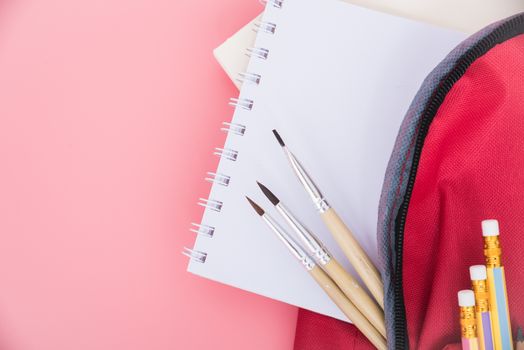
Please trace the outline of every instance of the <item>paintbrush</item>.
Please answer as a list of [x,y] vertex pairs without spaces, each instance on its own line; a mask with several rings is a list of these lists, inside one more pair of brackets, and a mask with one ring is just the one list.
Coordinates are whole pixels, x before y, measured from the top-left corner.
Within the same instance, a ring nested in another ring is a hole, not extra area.
[[344,253],[375,299],[382,308],[384,308],[384,298],[383,283],[380,274],[349,228],[344,223],[333,208],[331,207],[323,196],[318,188],[294,155],[288,148],[281,137],[276,130],[273,130],[273,134],[284,151],[293,170],[314,203],[322,219]]
[[300,222],[284,205],[277,196],[261,183],[257,183],[264,194],[291,227],[309,252],[315,259],[320,266],[326,271],[329,276],[340,288],[349,299],[382,335],[386,338],[386,331],[383,311],[350,274],[344,270],[344,269],[317,237]]
[[272,218],[257,204],[246,196],[248,201],[256,212],[276,235],[284,244],[296,259],[299,260],[308,272],[338,307],[369,340],[374,346],[381,350],[386,350],[387,348],[385,339],[369,321],[344,294],[331,278],[315,263],[298,243]]

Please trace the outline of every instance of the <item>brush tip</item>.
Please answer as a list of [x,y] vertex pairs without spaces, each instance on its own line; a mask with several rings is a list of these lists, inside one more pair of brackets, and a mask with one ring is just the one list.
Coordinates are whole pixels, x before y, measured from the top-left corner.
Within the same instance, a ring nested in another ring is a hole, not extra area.
[[280,201],[268,188],[259,182],[257,180],[257,183],[260,188],[264,194],[275,207]]
[[285,147],[285,144],[283,140],[279,134],[276,130],[277,129],[273,129],[272,131],[274,135],[281,147]]
[[263,216],[265,212],[264,211],[261,207],[248,197],[246,196],[247,201],[250,203],[253,208],[257,213],[258,215]]

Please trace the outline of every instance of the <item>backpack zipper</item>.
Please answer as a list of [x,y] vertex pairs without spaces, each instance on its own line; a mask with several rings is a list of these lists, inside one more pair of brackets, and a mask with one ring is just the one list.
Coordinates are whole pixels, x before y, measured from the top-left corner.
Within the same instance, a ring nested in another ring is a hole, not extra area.
[[393,283],[394,299],[394,326],[395,340],[394,349],[409,349],[409,340],[407,332],[407,325],[403,289],[403,282],[402,265],[404,232],[409,204],[414,186],[420,158],[425,139],[428,133],[429,127],[445,98],[455,83],[461,78],[472,63],[496,45],[524,33],[524,12],[508,20],[482,39],[465,53],[457,62],[453,68],[436,89],[422,116],[419,131],[416,140],[405,196],[395,219],[395,247],[396,259],[394,263]]

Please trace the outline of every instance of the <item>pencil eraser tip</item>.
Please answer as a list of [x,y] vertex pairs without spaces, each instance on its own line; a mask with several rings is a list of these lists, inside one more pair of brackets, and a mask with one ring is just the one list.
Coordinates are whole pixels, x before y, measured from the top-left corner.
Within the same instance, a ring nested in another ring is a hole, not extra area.
[[487,278],[487,274],[485,265],[472,265],[474,266],[470,266],[470,276],[471,280],[477,281],[480,280],[486,280]]
[[460,307],[468,307],[475,306],[475,302],[474,293],[472,290],[462,290],[458,292],[458,302]]
[[481,224],[482,226],[482,233],[484,237],[494,236],[498,236],[499,234],[499,225],[497,220],[491,219],[489,220],[483,220]]

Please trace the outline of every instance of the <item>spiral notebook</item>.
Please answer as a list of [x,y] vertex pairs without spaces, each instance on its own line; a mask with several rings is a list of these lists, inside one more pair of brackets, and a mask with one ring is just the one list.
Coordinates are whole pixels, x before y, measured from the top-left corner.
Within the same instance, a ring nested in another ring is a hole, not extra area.
[[426,75],[464,38],[464,34],[369,10],[334,0],[269,0],[258,30],[255,47],[248,51],[251,57],[239,97],[230,101],[236,107],[231,123],[223,123],[228,136],[224,145],[214,151],[221,159],[217,170],[209,174],[208,178],[213,184],[208,198],[199,200],[199,204],[206,207],[201,223],[192,225],[197,234],[188,268],[192,273],[281,301],[344,320],[344,316],[249,206],[244,196],[248,195],[264,207],[267,212],[282,223],[276,211],[260,192],[255,181],[263,182],[324,242],[349,271],[354,273],[321,221],[306,193],[295,177],[271,131],[277,129],[289,147],[301,161],[331,204],[354,232],[364,248],[377,263],[376,233],[378,205],[385,169],[403,116]]

